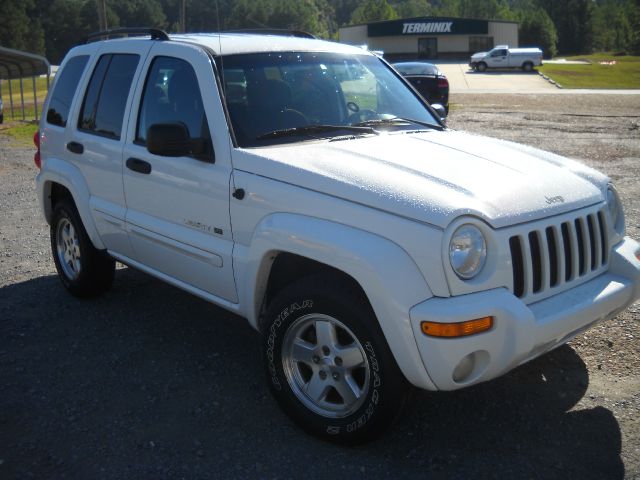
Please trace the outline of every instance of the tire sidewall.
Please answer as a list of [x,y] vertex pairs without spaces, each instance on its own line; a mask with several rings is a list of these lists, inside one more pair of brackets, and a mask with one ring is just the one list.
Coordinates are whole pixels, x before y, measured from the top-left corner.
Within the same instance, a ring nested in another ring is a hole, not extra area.
[[[94,296],[109,288],[113,280],[115,265],[113,260],[105,254],[95,249],[90,240],[75,206],[66,200],[61,200],[54,208],[50,231],[52,254],[57,272],[62,284],[72,295],[80,297],[89,297]],[[58,225],[62,219],[68,220],[73,226],[77,236],[80,253],[81,270],[79,276],[75,279],[70,279],[65,273],[61,265],[57,252],[57,245]]]
[[[66,288],[71,290],[79,284],[85,272],[85,251],[79,226],[66,203],[59,203],[55,208],[53,216],[53,220],[51,226],[51,243],[52,253],[57,272],[61,281]],[[81,269],[80,274],[77,279],[73,280],[68,277],[61,265],[57,250],[58,231],[59,223],[64,219],[68,220],[71,224],[76,232],[78,239],[81,257]]]
[[[362,313],[345,302],[316,293],[294,295],[281,302],[275,302],[269,310],[267,320],[270,320],[264,333],[264,353],[269,384],[276,398],[287,413],[304,428],[314,434],[339,442],[352,443],[371,435],[381,428],[392,402],[390,397],[401,389],[392,387],[389,359],[384,344],[380,344],[381,340],[372,328],[368,328]],[[370,385],[364,402],[354,413],[342,418],[327,418],[309,410],[293,393],[283,367],[282,354],[283,340],[290,326],[299,318],[313,313],[328,315],[345,324],[357,338],[364,350],[370,368]]]

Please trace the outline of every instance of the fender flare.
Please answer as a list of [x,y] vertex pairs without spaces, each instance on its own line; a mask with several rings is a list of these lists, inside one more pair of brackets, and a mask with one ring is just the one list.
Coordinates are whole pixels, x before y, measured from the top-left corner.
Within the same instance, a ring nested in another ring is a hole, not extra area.
[[411,307],[433,296],[427,283],[417,266],[404,249],[389,240],[372,233],[329,221],[295,214],[275,213],[264,218],[256,227],[247,254],[244,278],[238,279],[241,301],[247,308],[246,315],[251,325],[257,329],[261,304],[267,284],[273,259],[280,253],[292,253],[328,265],[350,276],[361,286],[375,313],[382,331],[399,367],[409,382],[423,389],[436,390],[435,386],[426,372],[415,339],[409,315]]
[[85,229],[91,241],[96,249],[106,249],[97,231],[89,206],[90,196],[89,189],[81,172],[75,165],[55,157],[47,159],[42,169],[36,178],[36,185],[40,203],[46,219],[47,223],[51,224],[53,212],[49,200],[51,192],[51,187],[54,182],[65,187],[71,194]]

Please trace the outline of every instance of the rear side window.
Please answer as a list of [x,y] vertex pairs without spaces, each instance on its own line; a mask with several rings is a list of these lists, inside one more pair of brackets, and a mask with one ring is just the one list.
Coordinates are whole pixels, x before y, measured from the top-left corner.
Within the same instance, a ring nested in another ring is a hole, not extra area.
[[131,54],[108,54],[101,57],[96,65],[84,98],[78,126],[79,130],[119,140],[121,133],[126,103],[134,76],[139,60],[139,56]]
[[46,121],[50,124],[65,127],[68,117],[71,105],[81,76],[86,66],[89,56],[83,55],[71,58],[66,64],[64,68],[59,72],[55,87],[51,97],[46,115]]

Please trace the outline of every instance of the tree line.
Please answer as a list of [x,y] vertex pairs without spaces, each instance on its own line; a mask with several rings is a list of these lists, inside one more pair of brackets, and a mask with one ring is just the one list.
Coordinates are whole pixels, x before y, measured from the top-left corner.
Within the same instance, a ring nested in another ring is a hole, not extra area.
[[[540,46],[547,56],[579,54],[601,51],[640,54],[640,0],[217,0],[186,0],[186,31],[198,32],[250,28],[283,28],[307,31],[319,37],[338,40],[338,27],[358,23],[423,16],[444,16],[517,21],[520,25],[520,44],[524,46]],[[96,0],[1,0],[0,5],[0,46],[29,51],[45,55],[53,64],[59,63],[68,49],[80,42],[84,36],[99,29]],[[130,26],[151,26],[175,32],[179,30],[182,0],[106,0],[107,27]]]

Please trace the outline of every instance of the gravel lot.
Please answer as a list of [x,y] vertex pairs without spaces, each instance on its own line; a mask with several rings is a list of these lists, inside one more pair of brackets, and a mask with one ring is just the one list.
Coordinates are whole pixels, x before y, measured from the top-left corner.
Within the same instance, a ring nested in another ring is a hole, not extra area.
[[[95,301],[80,301],[69,296],[57,280],[49,252],[48,229],[37,206],[33,182],[32,148],[16,148],[0,133],[0,478],[156,479],[163,478],[403,478],[640,478],[640,304],[561,348],[492,382],[454,393],[415,392],[397,425],[379,440],[357,448],[336,447],[306,436],[290,422],[269,396],[260,360],[258,335],[239,318],[128,267],[117,270],[114,289]],[[629,234],[640,239],[640,96],[452,95],[451,127],[531,144],[585,161],[609,174],[617,183],[626,209]]]

